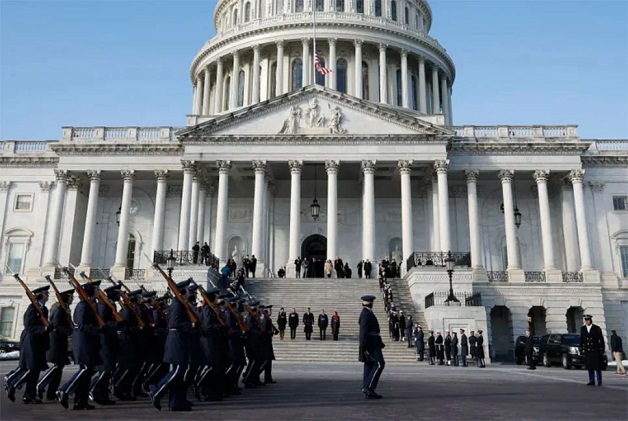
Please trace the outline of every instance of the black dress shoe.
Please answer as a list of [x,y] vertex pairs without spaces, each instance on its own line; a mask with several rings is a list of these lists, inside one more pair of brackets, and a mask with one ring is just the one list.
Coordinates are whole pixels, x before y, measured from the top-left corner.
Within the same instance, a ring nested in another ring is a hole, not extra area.
[[65,392],[60,390],[56,392],[57,397],[61,405],[66,409],[68,409],[69,405],[68,404],[68,394]]
[[44,391],[44,389],[38,389],[37,392],[37,398],[42,399],[43,399]]
[[276,384],[277,382],[273,380],[266,380],[265,383],[268,384]]
[[7,392],[7,397],[13,402],[15,402],[15,393],[16,389],[12,386],[8,386],[6,390]]
[[161,411],[161,404],[159,399],[155,398],[153,392],[149,392],[149,397],[151,401],[157,410]]
[[589,382],[585,385],[589,386],[593,386],[596,384],[593,382]]
[[84,403],[86,404],[74,404],[73,409],[74,410],[94,410],[96,407],[90,404]]
[[22,403],[25,404],[42,404],[42,402],[40,399],[36,398],[25,397],[22,399]]

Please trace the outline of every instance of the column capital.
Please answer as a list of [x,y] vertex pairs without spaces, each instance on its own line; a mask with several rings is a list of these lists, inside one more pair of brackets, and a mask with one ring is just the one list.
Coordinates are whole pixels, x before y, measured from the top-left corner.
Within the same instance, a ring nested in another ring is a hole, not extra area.
[[325,167],[326,171],[328,174],[333,173],[337,173],[339,168],[339,161],[337,160],[326,160],[325,163]]
[[155,170],[154,173],[156,177],[158,182],[164,182],[169,178],[170,174],[169,170]]
[[503,183],[509,182],[508,183],[512,182],[514,175],[514,170],[500,170],[498,173],[498,177],[501,181]]
[[418,59],[419,64],[423,64],[424,66],[425,62],[425,57],[421,56],[419,56]]
[[408,50],[404,48],[402,48],[400,53],[402,58],[406,58],[407,59],[408,54]]
[[234,59],[239,58],[239,50],[235,50],[231,52],[231,54]]
[[309,38],[301,38],[302,45],[305,46],[309,46],[309,42],[310,42]]
[[[39,183],[40,189],[44,192],[49,192],[52,188],[54,186],[54,182],[52,181],[42,181]],[[2,188],[2,183],[0,183],[0,190],[4,190]],[[11,182],[6,182],[9,183]]]
[[256,174],[261,173],[265,173],[267,169],[267,162],[264,160],[253,160],[252,162],[252,166]]
[[223,64],[223,59],[222,57],[218,57],[215,61],[217,66],[220,66],[220,68]]
[[335,46],[337,42],[338,39],[335,37],[331,37],[333,38],[329,38],[328,41],[329,45],[332,46],[332,45]]
[[413,160],[399,160],[398,163],[398,168],[401,174],[410,174],[412,169],[413,164]]
[[190,173],[194,171],[195,171],[196,165],[195,161],[191,160],[181,160],[181,162],[184,172],[186,172]]
[[257,53],[259,53],[260,49],[260,44],[256,44],[252,46],[252,50]]
[[577,169],[569,172],[568,176],[573,185],[573,183],[582,183],[584,179],[585,171],[584,169]]
[[367,173],[372,174],[375,172],[376,166],[376,160],[362,160],[361,164],[361,168],[364,173],[367,174]]
[[385,52],[388,46],[388,44],[382,43],[379,44],[379,49],[380,53],[383,52]]
[[359,47],[361,47],[363,43],[363,40],[357,39],[355,40],[354,41],[354,46]]
[[212,197],[215,195],[216,191],[216,186],[213,184],[208,184],[206,187],[207,194],[211,197]]
[[434,168],[437,174],[446,174],[448,170],[449,162],[450,161],[446,159],[444,160],[435,160],[434,163]]
[[479,175],[479,171],[475,170],[465,170],[466,179],[468,183],[471,182],[477,182],[478,177]]
[[533,176],[534,180],[538,183],[547,183],[550,173],[550,171],[545,169],[538,169],[533,172]]
[[605,184],[606,183],[595,181],[588,181],[587,184],[593,192],[599,192],[603,191]]
[[87,174],[90,179],[90,181],[100,181],[101,177],[101,171],[99,170],[89,170],[88,169]]
[[276,42],[276,46],[279,48],[283,48],[285,44],[286,43],[282,40]]
[[0,181],[0,191],[5,191],[5,192],[9,190],[11,185],[11,181]]
[[67,179],[67,186],[69,190],[78,190],[80,183],[80,179],[76,176],[69,176]]
[[296,174],[301,172],[303,164],[303,160],[289,160],[288,163],[290,170],[292,174]]
[[59,182],[66,182],[68,177],[68,172],[67,170],[63,170],[55,169],[54,171],[56,179]]
[[133,170],[123,170],[122,169],[121,174],[125,182],[128,181],[134,181],[135,175],[135,171]]
[[230,171],[232,167],[231,161],[229,160],[218,160],[217,162],[216,160],[216,165],[219,171],[219,173],[228,174]]

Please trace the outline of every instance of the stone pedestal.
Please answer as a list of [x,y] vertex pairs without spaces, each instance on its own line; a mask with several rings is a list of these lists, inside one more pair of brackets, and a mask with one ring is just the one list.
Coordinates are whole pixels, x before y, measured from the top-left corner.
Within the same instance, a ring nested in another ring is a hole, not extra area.
[[601,283],[601,279],[600,272],[594,269],[584,269],[580,272],[582,272],[583,278],[583,282],[586,283]]
[[125,278],[126,267],[122,266],[113,266],[110,270],[110,275],[120,280],[124,280]]
[[488,282],[488,277],[487,272],[485,268],[473,268],[472,271],[472,276],[473,282]]
[[562,271],[556,269],[545,270],[546,283],[562,283]]
[[508,277],[509,282],[514,283],[525,283],[525,274],[523,270],[521,269],[507,269]]

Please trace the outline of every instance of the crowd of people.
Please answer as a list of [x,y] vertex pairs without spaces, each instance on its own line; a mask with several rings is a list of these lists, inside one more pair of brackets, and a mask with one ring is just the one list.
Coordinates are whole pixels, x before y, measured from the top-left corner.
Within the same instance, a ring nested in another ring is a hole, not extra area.
[[[288,315],[282,306],[279,312],[277,320],[277,324],[279,331],[279,339],[284,340],[286,327],[290,328],[290,339],[295,341],[298,326],[299,328],[300,318],[294,307]],[[334,312],[330,321],[328,316],[323,308],[318,316],[317,322],[317,326],[319,330],[319,337],[321,341],[325,341],[327,337],[326,334],[328,327],[331,327],[332,338],[335,342],[339,339],[340,319],[338,312]],[[309,341],[314,330],[314,326],[315,318],[309,307],[302,317],[303,331],[305,335],[305,340]]]

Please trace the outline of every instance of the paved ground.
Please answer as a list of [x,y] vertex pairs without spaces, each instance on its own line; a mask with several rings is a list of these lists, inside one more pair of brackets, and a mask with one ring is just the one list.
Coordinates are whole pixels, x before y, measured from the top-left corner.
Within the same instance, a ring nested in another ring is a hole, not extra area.
[[[177,419],[265,420],[338,419],[372,419],[409,420],[413,419],[552,420],[566,419],[625,420],[628,414],[628,378],[615,376],[612,371],[604,372],[604,387],[586,387],[587,375],[583,370],[567,370],[557,367],[548,368],[540,367],[534,372],[518,366],[494,366],[484,369],[475,368],[437,367],[408,364],[387,365],[377,391],[385,397],[381,400],[366,400],[360,391],[362,366],[357,363],[338,363],[300,366],[294,363],[275,362],[274,377],[279,383],[253,390],[245,390],[244,394],[219,403],[197,403],[191,413],[177,413]],[[98,407],[94,412],[65,410],[57,403],[46,403],[42,405],[21,405],[21,392],[16,403],[12,403],[2,394],[0,412],[0,420],[109,419],[170,419],[174,415],[166,411],[157,412],[147,400],[121,403],[111,407]],[[3,374],[12,368],[16,362],[1,362],[0,369]],[[70,367],[66,377],[75,369]]]

